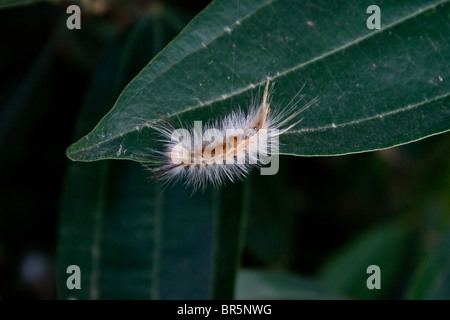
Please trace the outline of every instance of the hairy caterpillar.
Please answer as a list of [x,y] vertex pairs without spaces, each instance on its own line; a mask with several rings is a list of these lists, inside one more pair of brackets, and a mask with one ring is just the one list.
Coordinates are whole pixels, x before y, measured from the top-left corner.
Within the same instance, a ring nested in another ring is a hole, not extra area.
[[[158,163],[148,167],[155,177],[168,184],[182,180],[187,187],[192,187],[194,192],[198,189],[204,189],[210,184],[215,187],[220,187],[227,181],[235,182],[242,179],[254,168],[266,169],[262,166],[278,159],[279,148],[278,137],[296,126],[302,119],[291,123],[294,118],[316,101],[313,100],[298,110],[296,107],[300,100],[293,102],[300,93],[301,89],[285,108],[271,108],[271,92],[273,88],[273,83],[270,87],[268,80],[265,86],[264,93],[261,101],[253,101],[246,113],[240,107],[221,119],[217,119],[204,126],[196,120],[193,127],[176,129],[167,120],[152,127],[160,133],[163,151],[155,151],[159,159]],[[275,174],[278,169],[277,166],[267,172],[261,174]]]

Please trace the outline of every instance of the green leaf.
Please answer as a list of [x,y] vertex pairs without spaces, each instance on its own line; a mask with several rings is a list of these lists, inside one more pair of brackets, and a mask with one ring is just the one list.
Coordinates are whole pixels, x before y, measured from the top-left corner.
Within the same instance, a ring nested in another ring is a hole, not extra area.
[[[217,191],[211,191],[191,197],[183,187],[169,188],[161,196],[161,188],[147,183],[143,170],[135,164],[123,162],[115,163],[106,162],[91,164],[75,164],[71,166],[66,187],[61,220],[59,255],[59,281],[61,298],[94,299],[211,299],[213,288],[214,271],[213,265],[218,256],[214,239],[216,235],[215,220],[219,212]],[[68,275],[64,272],[69,265],[78,265],[81,270],[81,290],[70,290],[65,286]],[[234,260],[227,260],[228,265],[235,265]],[[225,278],[229,285],[233,283],[233,279]]]
[[210,298],[217,299],[232,299],[234,294],[235,287],[234,287],[244,245],[244,237],[249,207],[250,186],[247,182],[243,187],[241,183],[236,183],[221,191],[219,201],[219,211],[216,215],[215,222],[214,249],[211,291]]
[[[141,167],[123,162],[119,163],[104,162],[92,164],[70,163],[67,171],[61,204],[60,233],[58,252],[58,281],[60,298],[94,299],[105,298],[151,298],[153,281],[152,275],[154,271],[152,249],[155,245],[155,233],[158,225],[153,216],[157,214],[159,206],[158,188],[147,183]],[[90,90],[85,99],[75,133],[78,137],[99,118],[117,94],[112,87],[120,82],[118,75],[127,42],[125,37],[120,37],[110,49],[94,76]],[[81,290],[69,290],[66,285],[66,268],[71,265],[78,265],[81,270]]]
[[241,191],[239,184],[232,189],[226,189],[221,192],[211,189],[202,194],[196,194],[192,196],[182,187],[170,188],[163,193],[163,206],[161,214],[161,228],[157,240],[161,245],[156,250],[156,262],[158,271],[154,279],[159,283],[154,298],[163,300],[172,299],[231,299],[233,295],[235,278],[240,255],[240,249],[241,237],[239,233],[242,224]]
[[[126,162],[112,163],[106,162],[91,164],[72,164],[68,180],[63,205],[59,254],[59,281],[61,298],[96,299],[189,299],[232,298],[235,274],[238,258],[236,229],[241,228],[239,223],[230,224],[230,214],[239,216],[240,211],[225,211],[216,189],[192,196],[181,186],[166,189],[163,194],[158,187],[147,183],[141,167]],[[82,278],[81,290],[70,290],[65,286],[68,275],[63,272],[73,263],[81,268]],[[233,236],[232,243],[223,241],[224,236]]]
[[[248,184],[251,184],[250,208],[246,238],[246,248],[247,252],[251,257],[265,266],[270,268],[285,269],[292,265],[293,261],[298,255],[296,244],[298,243],[298,231],[297,227],[300,219],[299,208],[303,202],[304,195],[288,183],[292,177],[292,168],[287,168],[284,161],[280,161],[280,170],[276,175],[268,176],[262,176],[256,173],[248,178]],[[261,195],[271,195],[266,197],[261,197]]]
[[163,207],[160,215],[161,223],[160,233],[157,237],[160,246],[155,249],[157,269],[154,279],[158,282],[154,298],[163,300],[172,299],[209,299],[211,290],[211,273],[213,269],[214,249],[214,219],[218,209],[218,196],[216,191],[209,191],[202,195],[190,196],[182,186],[167,191],[167,194],[163,194]]
[[253,270],[241,270],[238,275],[235,299],[251,300],[271,299],[282,300],[295,299],[308,300],[322,300],[339,299],[339,297],[320,285],[311,280],[300,277],[295,275],[278,272],[274,272]]
[[[101,163],[90,166],[79,164],[70,166],[65,191],[62,210],[59,247],[59,286],[60,298],[95,299],[151,299],[152,272],[153,258],[151,248],[155,246],[155,221],[153,217],[157,211],[158,196],[157,190],[149,185],[142,176],[141,168],[124,163],[117,164]],[[69,265],[78,265],[81,270],[81,290],[69,290],[66,286],[67,275],[65,271]],[[111,175],[112,170],[115,174]]]
[[407,298],[410,299],[420,300],[427,299],[437,300],[450,299],[450,233],[445,234],[447,235],[442,236],[441,240],[431,254],[425,258],[412,282]]
[[[339,293],[347,295],[351,297],[363,299],[384,299],[391,298],[397,288],[398,284],[402,281],[403,268],[407,256],[411,233],[408,229],[397,224],[392,224],[376,228],[356,239],[346,247],[331,257],[320,272],[319,277],[324,285]],[[380,268],[381,278],[381,289],[368,289],[366,284],[367,280],[371,274],[367,274],[367,268],[372,265],[376,265]]]
[[[150,149],[158,149],[155,132],[145,127],[145,123],[156,121],[159,110],[185,121],[201,120],[205,121],[225,114],[238,105],[246,106],[251,97],[258,94],[258,86],[266,82],[268,75],[276,82],[273,103],[285,105],[305,83],[303,92],[305,102],[318,96],[319,102],[301,114],[302,122],[297,128],[284,136],[282,153],[298,155],[334,155],[382,149],[418,140],[450,129],[450,69],[448,63],[450,56],[448,37],[450,1],[419,0],[404,2],[380,1],[382,29],[370,31],[366,26],[368,1],[331,3],[323,0],[312,3],[298,1],[266,0],[244,1],[216,0],[191,22],[176,39],[148,64],[120,95],[113,108],[88,135],[69,147],[67,154],[72,160],[89,161],[105,159],[127,159],[144,162],[151,161]],[[128,152],[118,155],[120,145]]]
[[450,299],[450,187],[450,162],[448,161],[450,154],[450,140],[447,140],[437,152],[429,152],[435,155],[435,160],[426,165],[432,169],[427,177],[421,181],[422,188],[421,192],[415,200],[414,205],[422,214],[420,217],[421,225],[420,229],[422,241],[418,249],[420,253],[420,263],[414,265],[415,269],[409,282],[409,286],[406,292],[406,299],[418,299],[422,300],[427,299],[437,300]]

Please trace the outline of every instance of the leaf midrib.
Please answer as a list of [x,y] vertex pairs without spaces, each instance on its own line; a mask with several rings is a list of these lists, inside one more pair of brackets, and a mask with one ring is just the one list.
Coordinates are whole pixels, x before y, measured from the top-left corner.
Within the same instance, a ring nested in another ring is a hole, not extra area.
[[[382,147],[378,148],[371,148],[367,150],[352,151],[348,152],[336,153],[330,154],[333,156],[340,156],[359,153],[370,151],[378,151],[383,150],[413,142],[419,141],[429,137],[433,136],[447,132],[450,132],[450,129],[445,130],[422,136],[416,139],[410,140],[407,142],[395,143],[389,146]],[[450,93],[436,97],[430,100],[426,100],[425,102],[412,105],[402,108],[399,112],[401,111],[410,110],[416,107],[419,107],[427,103],[433,102],[444,99],[450,96]],[[314,132],[319,130],[323,130],[336,129],[331,126],[326,126],[324,127],[316,128],[312,128],[290,131],[284,134],[284,135],[304,133],[305,132]],[[308,154],[304,155],[293,153],[284,152],[280,152],[279,155],[304,156],[310,157],[319,156],[330,156],[325,154]],[[359,123],[379,118],[383,118],[386,116],[384,115],[378,115],[359,121]],[[357,124],[357,121],[353,121],[339,125],[339,127],[344,127],[350,125]],[[384,113],[389,116],[395,114],[398,109]]]
[[444,99],[450,96],[450,92],[443,95],[437,96],[427,100],[418,102],[413,104],[409,104],[405,107],[403,107],[385,112],[380,113],[373,116],[350,121],[338,124],[335,124],[335,126],[331,125],[321,127],[298,129],[300,130],[290,130],[283,135],[295,134],[300,133],[310,132],[325,131],[331,129],[343,128],[349,126],[358,124],[376,119],[380,119],[406,111],[418,108],[423,105],[429,103]]

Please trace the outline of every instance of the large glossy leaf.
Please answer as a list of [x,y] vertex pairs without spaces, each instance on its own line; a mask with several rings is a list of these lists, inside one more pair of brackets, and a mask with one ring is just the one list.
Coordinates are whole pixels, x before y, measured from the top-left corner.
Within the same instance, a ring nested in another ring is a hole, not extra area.
[[[284,136],[282,153],[300,155],[333,155],[382,149],[424,138],[450,129],[450,69],[448,65],[450,54],[448,38],[450,1],[422,0],[396,2],[379,0],[382,26],[380,30],[369,30],[366,26],[366,10],[372,1],[355,1],[333,2],[326,1],[242,0],[217,0],[194,19],[175,40],[147,65],[122,93],[112,109],[89,134],[70,147],[66,153],[72,160],[89,161],[120,158],[146,162],[151,160],[150,150],[158,148],[155,132],[145,127],[145,123],[158,120],[157,112],[161,111],[188,121],[210,119],[224,114],[238,105],[245,106],[270,75],[276,83],[273,104],[286,104],[304,84],[304,103],[318,96],[319,102],[299,116],[304,119],[296,129]],[[117,152],[121,148],[127,152]]]

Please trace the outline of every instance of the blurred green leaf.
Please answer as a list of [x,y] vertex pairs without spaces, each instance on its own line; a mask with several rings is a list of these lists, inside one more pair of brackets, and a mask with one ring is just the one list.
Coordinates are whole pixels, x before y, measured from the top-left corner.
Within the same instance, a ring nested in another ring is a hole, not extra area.
[[211,290],[210,298],[217,299],[232,299],[234,292],[234,287],[244,245],[244,238],[249,207],[250,186],[247,182],[243,187],[242,183],[232,184],[232,185],[225,189],[221,190],[219,201],[219,211],[216,216],[215,220],[214,251]]
[[[217,0],[210,5],[189,24],[180,35],[146,66],[121,94],[113,108],[88,135],[69,147],[67,154],[72,160],[89,161],[120,158],[146,162],[150,160],[149,150],[158,148],[155,132],[145,127],[145,123],[157,121],[157,111],[162,111],[186,121],[207,120],[221,115],[238,105],[245,106],[252,96],[258,94],[256,87],[266,82],[266,78],[269,74],[276,83],[273,104],[286,104],[304,83],[305,102],[319,96],[320,102],[300,115],[303,120],[296,130],[284,136],[282,153],[300,155],[334,155],[382,149],[424,138],[450,129],[450,70],[447,66],[450,56],[448,37],[450,1],[419,0],[406,2],[378,2],[382,12],[382,29],[373,31],[366,27],[367,11],[370,1],[332,3],[322,0],[313,4],[297,1],[268,0],[246,1]],[[118,155],[120,144],[128,152]]]
[[[151,294],[153,257],[151,248],[155,246],[154,242],[157,223],[153,217],[158,211],[158,189],[148,184],[139,166],[123,163],[104,162],[92,164],[70,163],[67,172],[61,205],[58,275],[59,296],[64,299],[72,297],[81,299],[118,298],[150,298]],[[94,76],[90,90],[86,96],[76,129],[76,135],[80,135],[98,119],[116,95],[114,87],[119,82],[118,75],[127,43],[127,37],[120,37],[109,50]],[[66,280],[68,276],[65,272],[68,266],[73,264],[78,265],[81,270],[81,289],[74,292],[66,287]]]
[[[298,237],[298,226],[300,215],[299,209],[304,202],[303,195],[294,187],[289,182],[292,175],[292,168],[286,168],[284,158],[280,162],[280,170],[276,175],[268,176],[262,176],[257,174],[257,172],[248,179],[248,183],[251,184],[250,202],[250,206],[246,236],[246,249],[252,258],[266,266],[274,268],[288,268],[292,263],[292,261],[298,254],[296,246]],[[260,195],[271,195],[266,197]]]
[[[411,231],[408,229],[398,224],[392,224],[379,227],[362,235],[340,251],[331,256],[320,272],[319,277],[324,285],[341,294],[360,299],[384,299],[391,298],[397,288],[398,283],[404,279],[402,277],[404,264],[406,259],[411,238]],[[381,289],[368,289],[366,283],[367,279],[371,274],[367,274],[367,268],[371,265],[375,265],[379,266],[381,273]]]
[[[69,173],[63,205],[60,235],[59,260],[60,278],[60,298],[74,297],[84,299],[205,299],[211,298],[212,283],[214,270],[213,264],[217,256],[214,239],[216,235],[215,220],[218,213],[218,197],[215,191],[206,192],[192,197],[183,187],[169,188],[162,194],[157,185],[147,183],[144,171],[139,166],[124,162],[114,163],[105,162],[92,164],[73,164]],[[65,285],[68,276],[63,272],[71,264],[79,265],[82,273],[82,290],[68,290]],[[228,264],[234,265],[233,260],[227,260]]]
[[310,300],[322,300],[339,299],[339,297],[320,285],[311,280],[305,279],[296,275],[278,272],[261,271],[253,270],[241,270],[238,275],[235,299],[252,300],[266,299],[287,300],[293,299]]
[[447,232],[447,234],[443,236],[433,252],[429,256],[425,258],[418,270],[416,277],[412,281],[411,287],[407,296],[408,299],[432,299],[437,300],[450,299],[450,233]]
[[214,252],[214,240],[215,235],[214,224],[215,217],[218,211],[218,196],[217,191],[210,190],[204,194],[198,194],[191,197],[188,191],[181,186],[166,190],[162,196],[163,206],[160,215],[160,230],[156,237],[158,247],[154,248],[156,272],[154,280],[158,282],[153,298],[165,300],[170,299],[209,299],[211,293]]
[[[104,163],[91,166],[72,164],[69,169],[62,208],[60,227],[59,256],[59,297],[65,299],[72,297],[79,299],[149,299],[151,295],[153,257],[151,253],[155,243],[156,222],[154,216],[157,211],[158,195],[154,187],[149,186],[142,175],[141,168],[124,163],[117,164]],[[66,286],[67,275],[64,270],[70,265],[78,265],[81,270],[81,290],[69,290]]]
[[21,120],[20,115],[27,112],[24,111],[27,107],[33,105],[30,101],[33,94],[42,79],[42,75],[49,70],[54,59],[58,52],[67,41],[69,34],[68,30],[65,27],[65,20],[60,18],[56,24],[51,34],[33,64],[29,69],[19,85],[12,90],[12,94],[10,100],[2,107],[4,108],[0,113],[0,146],[7,139],[9,131],[13,128],[18,126],[18,120]]
[[213,189],[208,190],[201,194],[190,195],[183,187],[168,188],[162,195],[163,207],[161,214],[161,230],[156,241],[162,243],[156,253],[158,259],[154,261],[157,265],[158,271],[155,279],[158,283],[158,290],[153,298],[165,300],[170,299],[232,299],[236,272],[240,256],[240,232],[242,220],[241,188],[238,186],[231,189],[225,189],[220,192]]

